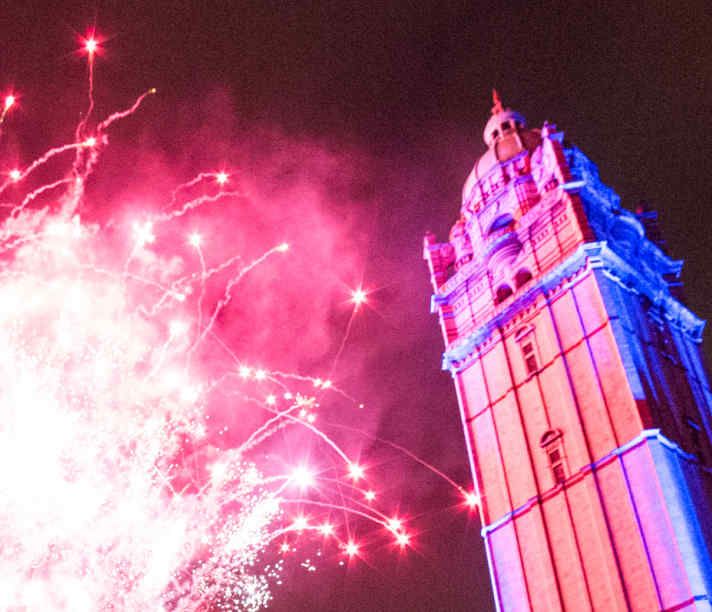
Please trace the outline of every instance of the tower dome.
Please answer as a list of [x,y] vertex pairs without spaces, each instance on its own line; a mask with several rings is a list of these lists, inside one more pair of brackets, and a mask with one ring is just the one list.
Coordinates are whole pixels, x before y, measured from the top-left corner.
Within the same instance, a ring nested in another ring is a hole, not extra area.
[[496,90],[493,90],[493,101],[492,114],[485,127],[483,134],[483,138],[488,149],[476,162],[472,171],[465,184],[463,191],[463,203],[471,192],[473,186],[496,166],[514,157],[524,150],[532,151],[541,143],[541,130],[528,128],[524,116],[514,110],[503,107],[501,100]]
[[508,108],[503,108],[501,100],[497,91],[493,89],[493,101],[492,114],[484,129],[483,138],[488,147],[492,147],[497,141],[509,137],[519,130],[526,127],[526,120],[521,114]]

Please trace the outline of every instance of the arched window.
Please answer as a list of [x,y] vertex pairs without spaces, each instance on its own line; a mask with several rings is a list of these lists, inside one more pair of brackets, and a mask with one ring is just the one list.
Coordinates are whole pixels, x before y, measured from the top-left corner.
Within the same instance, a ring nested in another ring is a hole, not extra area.
[[515,284],[518,289],[520,288],[530,280],[531,280],[532,276],[531,272],[528,270],[523,268],[518,271],[515,277]]
[[509,286],[505,284],[499,287],[496,292],[496,303],[498,304],[502,302],[512,295],[513,291]]
[[490,227],[488,232],[489,236],[499,230],[509,226],[513,223],[513,218],[511,214],[505,213],[495,218]]
[[562,434],[560,430],[549,430],[543,434],[540,441],[540,445],[546,452],[553,478],[555,484],[560,484],[565,482],[566,478],[566,472],[564,462],[564,456],[562,438]]

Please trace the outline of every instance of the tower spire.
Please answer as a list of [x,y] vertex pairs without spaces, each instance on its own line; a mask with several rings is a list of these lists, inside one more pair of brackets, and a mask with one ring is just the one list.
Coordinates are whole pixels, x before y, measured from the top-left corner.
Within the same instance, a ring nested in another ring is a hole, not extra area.
[[493,87],[492,94],[493,106],[491,110],[492,115],[502,112],[504,110],[501,99],[497,90]]

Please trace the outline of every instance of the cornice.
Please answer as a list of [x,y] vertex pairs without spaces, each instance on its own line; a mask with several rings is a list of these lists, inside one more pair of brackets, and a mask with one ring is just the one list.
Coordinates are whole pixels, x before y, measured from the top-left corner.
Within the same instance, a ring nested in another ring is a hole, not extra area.
[[[505,307],[490,320],[463,338],[456,340],[453,346],[444,352],[442,366],[443,370],[459,371],[470,365],[476,358],[476,349],[500,329],[534,303],[539,296],[543,295],[550,299],[568,288],[578,280],[571,279],[580,270],[587,266],[593,269],[600,269],[606,277],[612,280],[628,292],[645,295],[665,318],[669,324],[684,333],[694,341],[700,343],[705,323],[670,294],[666,283],[659,274],[644,273],[635,268],[609,247],[606,241],[584,243],[563,262],[542,277],[523,294]],[[448,297],[435,295],[433,299],[433,305],[442,304]]]

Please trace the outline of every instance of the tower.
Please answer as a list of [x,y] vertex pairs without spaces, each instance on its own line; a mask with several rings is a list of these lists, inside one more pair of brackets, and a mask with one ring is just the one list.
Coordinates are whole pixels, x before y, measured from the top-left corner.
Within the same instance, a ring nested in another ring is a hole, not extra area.
[[504,108],[495,94],[495,103],[483,134],[488,150],[478,159],[464,185],[460,215],[444,244],[428,233],[423,246],[433,285],[432,311],[438,314],[445,342],[443,366],[454,379],[473,474],[496,606],[502,610],[712,610],[712,415],[712,397],[699,350],[704,323],[679,301],[681,262],[669,259],[658,241],[654,214],[641,207],[634,213],[620,207],[620,198],[599,179],[597,168],[550,123],[531,130],[520,113]]

